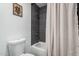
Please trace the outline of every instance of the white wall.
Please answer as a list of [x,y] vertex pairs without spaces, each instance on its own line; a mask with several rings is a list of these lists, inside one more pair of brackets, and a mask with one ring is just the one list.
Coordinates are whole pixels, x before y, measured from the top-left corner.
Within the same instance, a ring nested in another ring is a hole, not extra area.
[[9,3],[10,4],[5,3],[7,4],[0,4],[0,55],[6,55],[7,54],[6,50],[7,52],[7,41],[9,40],[13,40],[18,39],[22,37],[26,37],[26,45],[28,49],[27,49],[28,51],[31,44],[31,4],[30,3],[28,4],[19,4],[23,6],[23,17],[20,17],[13,15],[13,4]]

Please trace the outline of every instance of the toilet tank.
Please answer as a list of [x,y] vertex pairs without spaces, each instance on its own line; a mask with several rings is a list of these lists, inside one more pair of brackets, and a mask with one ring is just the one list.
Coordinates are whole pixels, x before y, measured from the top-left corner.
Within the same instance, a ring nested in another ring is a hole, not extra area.
[[22,55],[25,51],[24,52],[25,48],[25,45],[26,39],[24,38],[20,39],[11,41],[8,41],[8,48],[9,52],[8,50],[10,56],[17,56]]

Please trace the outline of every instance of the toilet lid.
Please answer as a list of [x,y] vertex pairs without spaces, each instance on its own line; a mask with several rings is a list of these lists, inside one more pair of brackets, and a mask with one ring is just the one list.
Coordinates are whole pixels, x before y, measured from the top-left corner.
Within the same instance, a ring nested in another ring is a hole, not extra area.
[[35,56],[33,54],[25,53],[27,54],[23,54],[20,56]]

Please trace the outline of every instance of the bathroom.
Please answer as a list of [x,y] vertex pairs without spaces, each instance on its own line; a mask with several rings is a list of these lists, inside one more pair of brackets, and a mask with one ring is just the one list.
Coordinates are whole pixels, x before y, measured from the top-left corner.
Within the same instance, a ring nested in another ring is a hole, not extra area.
[[74,56],[79,55],[79,48],[78,31],[78,26],[77,9],[77,4],[73,3],[71,4],[70,2],[69,4],[63,3],[0,3],[0,17],[1,15],[0,20],[0,56]]

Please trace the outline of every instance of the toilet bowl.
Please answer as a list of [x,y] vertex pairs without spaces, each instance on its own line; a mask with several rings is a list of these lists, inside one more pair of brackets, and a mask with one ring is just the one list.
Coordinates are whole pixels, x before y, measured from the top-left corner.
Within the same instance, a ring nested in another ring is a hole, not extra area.
[[26,39],[24,38],[20,39],[11,41],[8,41],[8,52],[10,56],[35,56],[33,54],[29,53],[25,53],[25,47]]

